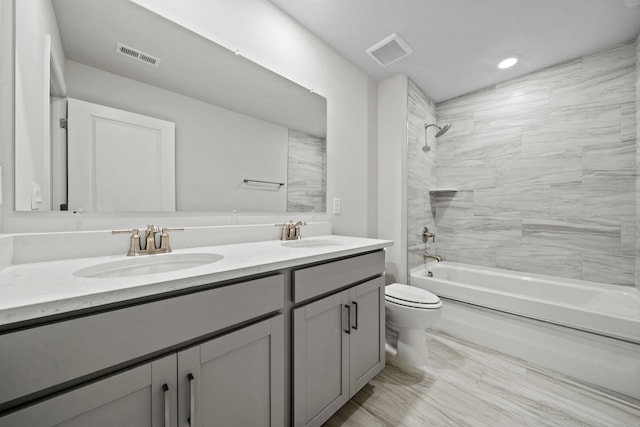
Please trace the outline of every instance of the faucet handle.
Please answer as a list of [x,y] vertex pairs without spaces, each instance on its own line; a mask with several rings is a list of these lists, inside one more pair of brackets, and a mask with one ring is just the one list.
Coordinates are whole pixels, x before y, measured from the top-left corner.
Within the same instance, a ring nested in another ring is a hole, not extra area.
[[141,249],[140,242],[139,229],[133,228],[135,229],[116,230],[112,230],[112,234],[131,234],[130,242],[130,246],[128,251],[127,256],[135,256]]
[[424,243],[428,242],[429,237],[430,238],[433,238],[433,242],[435,242],[435,233],[433,233],[429,232],[428,227],[425,226],[423,229],[422,235],[422,239]]
[[169,241],[169,236],[168,231],[183,231],[184,227],[174,228],[163,227],[161,230],[160,249],[168,253],[168,252],[172,252]]
[[139,229],[121,229],[119,230],[111,230],[112,234],[139,234]]
[[274,225],[282,227],[281,232],[281,240],[291,240],[291,235],[293,232],[295,224],[294,225],[293,220],[288,221],[290,222],[282,223],[278,223]]
[[301,239],[300,227],[306,225],[306,222],[302,220],[301,220],[294,224],[293,227],[293,239]]

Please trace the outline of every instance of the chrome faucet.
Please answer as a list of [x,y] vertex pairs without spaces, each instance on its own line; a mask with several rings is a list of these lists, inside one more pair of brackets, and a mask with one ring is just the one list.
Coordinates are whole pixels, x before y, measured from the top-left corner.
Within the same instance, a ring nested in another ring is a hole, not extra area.
[[282,226],[281,240],[297,240],[301,239],[300,227],[306,225],[305,221],[301,220],[295,223],[294,224],[292,219],[288,223],[280,224],[276,224],[276,226]]
[[428,242],[429,238],[432,238],[434,243],[435,241],[435,233],[430,233],[428,227],[424,226],[422,233],[422,239],[425,244],[425,252],[423,253],[423,257],[425,261],[428,259],[433,259],[437,261],[438,262],[442,262],[442,257],[437,255],[433,255],[429,253],[426,249],[426,243]]
[[[127,233],[131,234],[129,250],[128,251],[127,256],[131,256],[155,254],[172,252],[170,245],[168,231],[180,231],[185,229],[183,228],[169,228],[165,227],[161,229],[157,226],[149,223],[145,231],[145,245],[143,249],[141,238],[139,233],[139,229],[119,230],[112,230],[112,234],[116,234]],[[160,244],[156,245],[156,234],[160,231]]]
[[425,261],[428,259],[433,259],[437,261],[438,262],[442,262],[443,260],[441,256],[429,254],[426,250],[423,255],[423,257]]

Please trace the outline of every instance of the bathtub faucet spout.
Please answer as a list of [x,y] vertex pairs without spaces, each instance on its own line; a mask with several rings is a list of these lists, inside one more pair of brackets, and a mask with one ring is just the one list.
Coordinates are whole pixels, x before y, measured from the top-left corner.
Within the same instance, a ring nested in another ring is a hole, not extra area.
[[433,259],[437,261],[438,262],[442,262],[442,258],[441,256],[429,254],[426,250],[423,255],[423,257],[425,260],[426,261],[428,259]]

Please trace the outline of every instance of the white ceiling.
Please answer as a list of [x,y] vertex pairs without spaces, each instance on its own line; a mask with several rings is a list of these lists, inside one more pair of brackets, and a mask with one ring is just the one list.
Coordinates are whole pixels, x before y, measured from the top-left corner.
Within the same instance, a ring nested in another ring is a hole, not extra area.
[[[436,102],[448,99],[587,54],[594,53],[633,39],[640,33],[640,0],[269,0],[375,79],[382,80],[398,73],[406,74]],[[366,54],[365,50],[393,33],[398,33],[413,50],[412,54],[386,67],[381,67]],[[521,61],[510,70],[499,70],[496,66],[500,60],[515,53],[521,55]]]

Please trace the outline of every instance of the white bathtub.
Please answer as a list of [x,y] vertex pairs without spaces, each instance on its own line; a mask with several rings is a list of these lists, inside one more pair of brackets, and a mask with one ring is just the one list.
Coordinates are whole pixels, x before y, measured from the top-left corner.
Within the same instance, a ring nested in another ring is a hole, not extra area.
[[640,400],[640,292],[636,288],[561,278],[446,262],[427,264],[434,277],[428,277],[424,266],[411,270],[410,284],[428,290],[442,298],[444,303],[442,315],[435,329],[523,359]]

